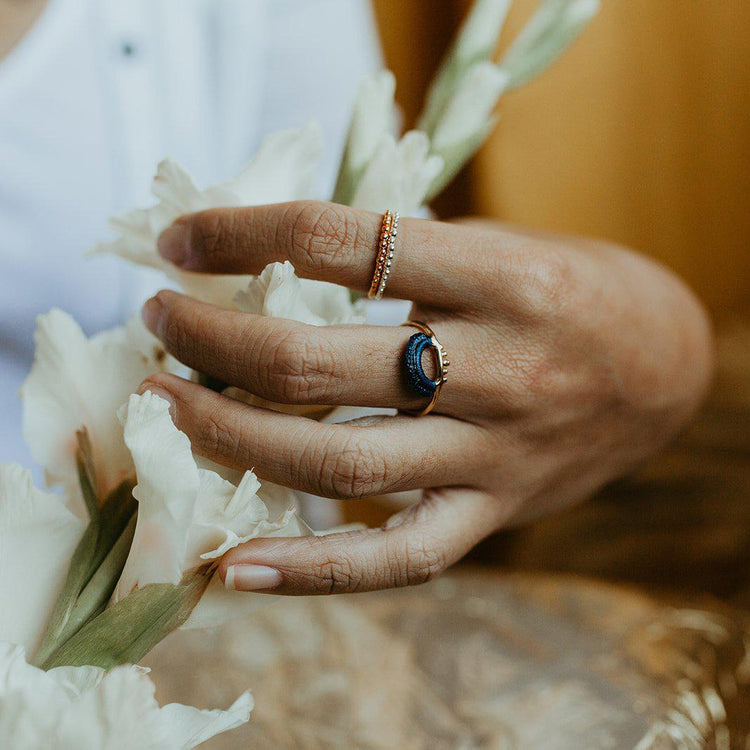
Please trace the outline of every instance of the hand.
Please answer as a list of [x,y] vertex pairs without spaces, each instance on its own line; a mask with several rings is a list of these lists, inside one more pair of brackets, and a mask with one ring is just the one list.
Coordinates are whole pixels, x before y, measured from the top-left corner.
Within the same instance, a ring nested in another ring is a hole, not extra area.
[[[143,385],[170,400],[176,424],[189,436],[196,452],[239,470],[253,467],[260,478],[322,496],[352,499],[426,487],[420,503],[394,516],[383,528],[301,539],[259,539],[230,551],[221,562],[220,573],[230,587],[287,594],[354,592],[425,582],[452,564],[486,536],[504,526],[528,521],[587,497],[606,482],[626,472],[668,440],[696,408],[711,376],[711,339],[704,312],[686,288],[666,270],[633,253],[597,242],[527,234],[493,228],[402,218],[387,295],[415,301],[411,317],[428,323],[450,355],[450,375],[433,414],[421,418],[401,414],[332,425],[249,406],[174,376],[156,375]],[[425,401],[411,393],[402,376],[401,358],[412,328],[363,326],[316,327],[222,309],[164,290],[144,306],[144,320],[175,357],[192,368],[278,403],[420,408]],[[362,291],[369,289],[380,222],[379,215],[324,203],[300,202],[262,207],[214,210],[180,218],[159,240],[162,254],[185,270],[230,274],[257,274],[271,261],[290,260],[300,276],[335,282]]]

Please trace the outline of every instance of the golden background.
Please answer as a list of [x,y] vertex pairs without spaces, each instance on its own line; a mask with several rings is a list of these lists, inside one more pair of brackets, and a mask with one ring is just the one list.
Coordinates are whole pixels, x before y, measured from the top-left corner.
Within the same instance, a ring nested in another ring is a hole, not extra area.
[[[560,61],[533,83],[501,99],[499,128],[468,170],[436,206],[441,216],[475,212],[522,224],[613,239],[657,257],[689,281],[719,318],[745,307],[750,300],[750,0],[603,0],[601,13]],[[461,0],[374,0],[388,64],[399,81],[398,98],[409,123],[417,111],[430,76],[469,4]],[[536,0],[515,0],[501,43],[503,47],[536,5]]]

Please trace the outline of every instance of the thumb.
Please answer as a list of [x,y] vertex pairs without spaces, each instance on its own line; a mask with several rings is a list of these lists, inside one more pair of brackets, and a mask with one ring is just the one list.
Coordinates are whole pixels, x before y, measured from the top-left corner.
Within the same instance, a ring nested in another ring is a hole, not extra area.
[[427,582],[463,556],[482,539],[499,528],[504,518],[502,505],[497,499],[483,492],[465,489],[446,488],[426,491],[421,502],[395,515],[382,528],[339,533],[316,537],[255,539],[228,552],[221,561],[219,573],[227,588],[248,591],[261,591],[290,595],[347,593],[399,587]]

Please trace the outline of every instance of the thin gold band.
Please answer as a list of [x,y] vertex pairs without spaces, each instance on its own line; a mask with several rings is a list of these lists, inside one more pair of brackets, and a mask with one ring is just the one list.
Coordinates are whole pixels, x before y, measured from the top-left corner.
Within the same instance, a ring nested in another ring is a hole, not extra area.
[[378,300],[382,298],[390,272],[395,250],[395,240],[398,231],[399,213],[387,210],[384,214],[382,219],[372,281],[368,294],[368,298]]

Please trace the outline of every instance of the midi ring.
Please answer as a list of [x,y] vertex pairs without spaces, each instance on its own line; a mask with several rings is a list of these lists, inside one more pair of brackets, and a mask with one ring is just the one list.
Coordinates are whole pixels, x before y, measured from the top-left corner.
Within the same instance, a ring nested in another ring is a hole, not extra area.
[[[447,371],[450,364],[446,351],[439,342],[431,328],[421,321],[407,321],[403,326],[415,328],[419,331],[411,336],[406,346],[403,362],[408,383],[415,394],[424,397],[431,399],[424,409],[410,413],[420,416],[428,415],[435,407],[442,387],[447,379]],[[436,370],[436,379],[429,378],[425,372],[422,363],[422,357],[426,349],[431,349]]]
[[368,298],[378,300],[382,299],[390,272],[395,250],[395,242],[398,231],[399,213],[387,210],[384,214],[382,219],[377,250],[374,270],[370,288],[368,294]]

